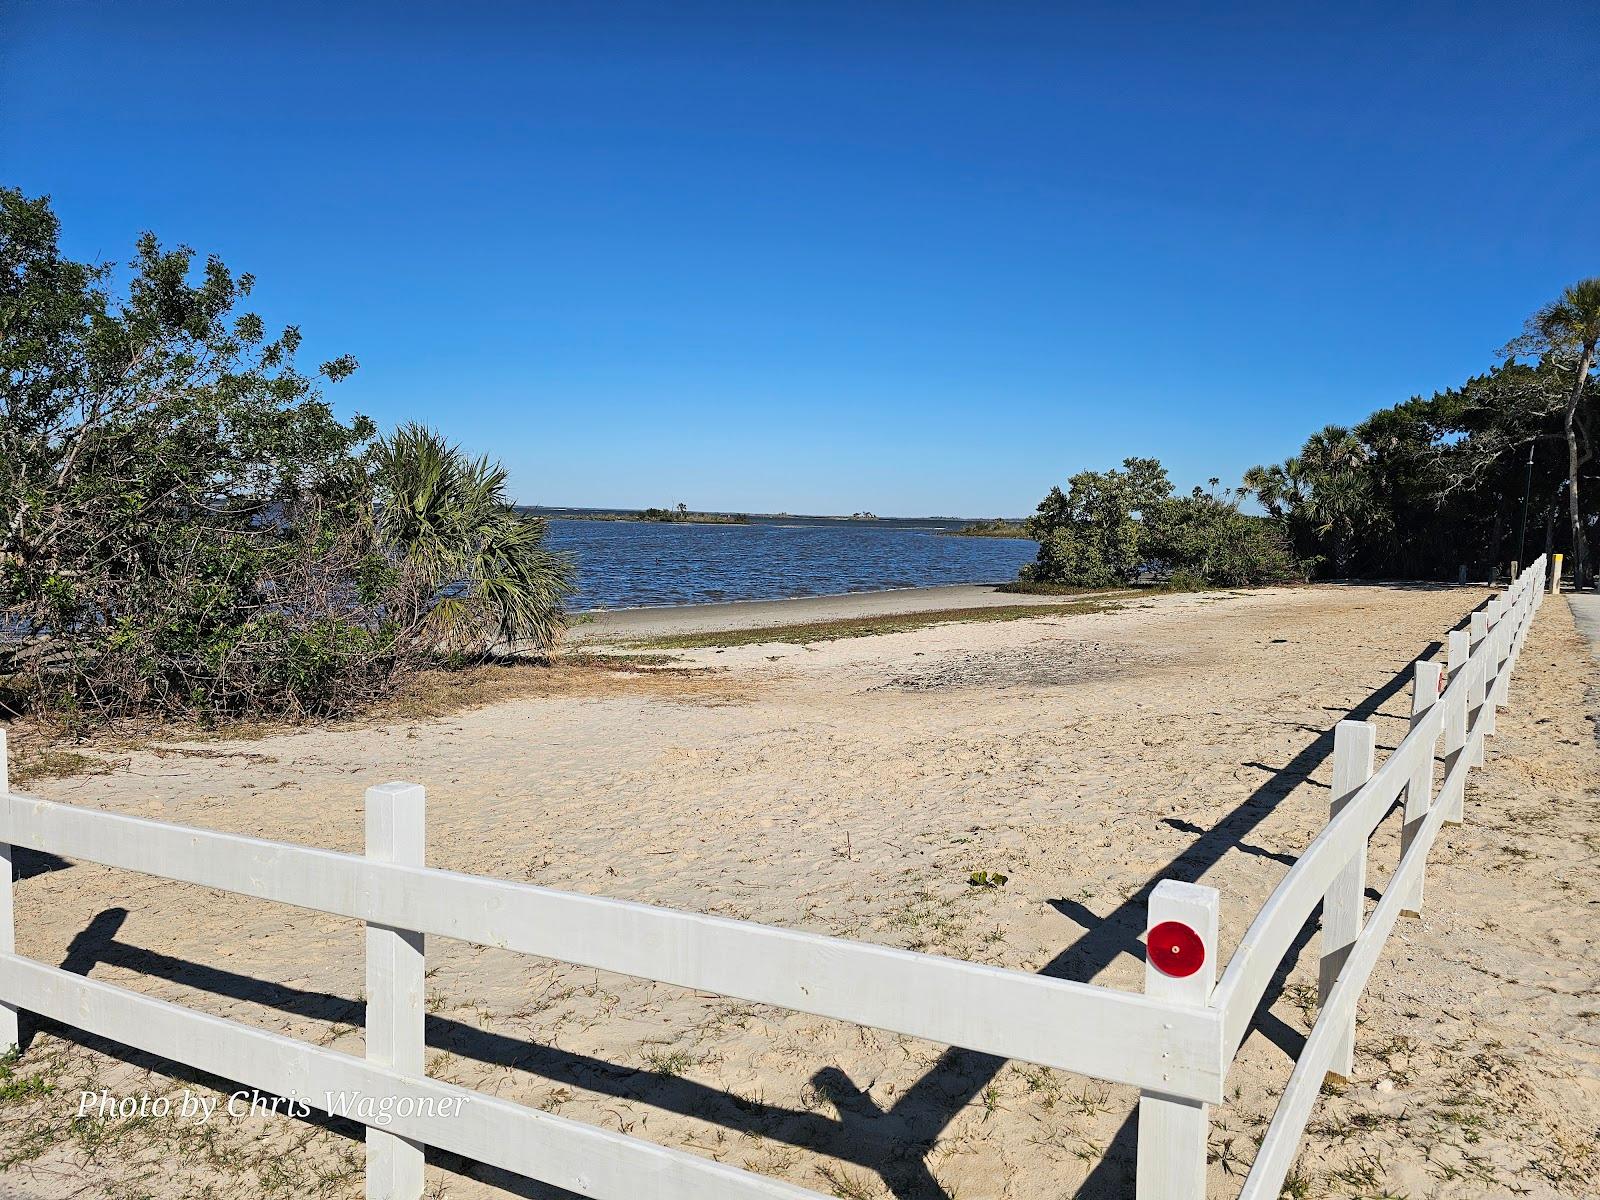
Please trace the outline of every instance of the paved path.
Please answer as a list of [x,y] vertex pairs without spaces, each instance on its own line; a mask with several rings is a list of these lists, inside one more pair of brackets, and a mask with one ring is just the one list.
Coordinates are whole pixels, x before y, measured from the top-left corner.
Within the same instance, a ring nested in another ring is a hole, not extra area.
[[1596,658],[1600,660],[1600,593],[1567,593],[1566,598],[1574,617],[1578,630],[1588,638]]

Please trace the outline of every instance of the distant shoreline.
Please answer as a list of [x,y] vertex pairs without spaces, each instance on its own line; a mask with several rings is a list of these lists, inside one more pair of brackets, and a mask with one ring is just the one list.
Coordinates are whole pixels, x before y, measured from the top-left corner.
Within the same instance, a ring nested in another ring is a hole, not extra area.
[[[1029,604],[1048,608],[1064,599],[1058,595],[1028,596],[1000,592],[1003,582],[895,588],[771,599],[728,600],[689,604],[586,610],[569,616],[585,618],[568,628],[568,641],[584,643],[715,630],[756,628],[783,625],[799,620],[829,620],[870,615],[922,613],[952,609]],[[1094,590],[1085,588],[1083,595],[1092,595]]]
[[680,518],[669,521],[647,515],[651,510],[570,508],[536,505],[516,505],[518,511],[548,519],[649,523],[719,524],[789,521],[821,521],[861,525],[946,524],[964,527],[947,532],[967,536],[1008,536],[1001,533],[966,533],[966,527],[1022,527],[1022,519],[945,516],[885,516],[863,513],[847,514],[751,513],[734,513],[693,511]]
[[608,510],[600,511],[576,510],[547,510],[529,506],[519,506],[519,510],[546,519],[554,519],[657,524],[720,525],[749,523],[751,519],[747,514],[697,512],[676,513],[670,510]]
[[667,510],[583,509],[561,509],[538,506],[518,505],[518,511],[545,519],[653,524],[745,524],[754,520],[771,519],[769,514],[754,514],[707,512],[687,512],[681,515],[652,515]]

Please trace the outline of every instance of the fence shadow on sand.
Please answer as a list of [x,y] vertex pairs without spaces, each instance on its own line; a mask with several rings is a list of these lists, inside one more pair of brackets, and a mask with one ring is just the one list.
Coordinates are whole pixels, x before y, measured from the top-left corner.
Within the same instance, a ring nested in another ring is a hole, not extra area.
[[[889,1107],[880,1106],[839,1067],[822,1068],[810,1081],[835,1109],[836,1117],[747,1099],[671,1074],[638,1069],[496,1033],[436,1015],[427,1016],[427,1047],[536,1075],[556,1083],[653,1106],[730,1130],[817,1152],[876,1175],[897,1200],[953,1200],[928,1167],[927,1157],[941,1133],[1002,1072],[1006,1059],[952,1047]],[[1194,840],[1103,918],[1069,899],[1049,903],[1083,929],[1039,973],[1065,979],[1091,979],[1125,953],[1143,960],[1142,934],[1151,893],[1161,880],[1195,881],[1232,851],[1279,859],[1245,840],[1267,815],[1332,753],[1333,729],[1321,733],[1209,829],[1170,820],[1169,826],[1192,834]],[[112,907],[101,912],[72,940],[62,968],[84,976],[103,963],[309,1019],[363,1025],[365,1004],[342,996],[270,983],[117,940],[128,911]],[[1137,1129],[1137,1108],[1131,1111],[1077,1193],[1078,1200],[1109,1200],[1132,1195]],[[1293,1061],[1304,1038],[1269,1011],[1317,926],[1315,917],[1304,926],[1258,1006],[1251,1025]],[[63,1038],[173,1078],[231,1091],[235,1089],[188,1066],[131,1049],[53,1022],[40,1022]],[[556,1200],[572,1194],[429,1148],[429,1162],[533,1200]],[[1410,663],[1348,712],[1348,719],[1366,720],[1411,683]],[[363,1133],[356,1123],[314,1114],[305,1121],[359,1140]],[[1422,657],[1439,652],[1435,641]]]

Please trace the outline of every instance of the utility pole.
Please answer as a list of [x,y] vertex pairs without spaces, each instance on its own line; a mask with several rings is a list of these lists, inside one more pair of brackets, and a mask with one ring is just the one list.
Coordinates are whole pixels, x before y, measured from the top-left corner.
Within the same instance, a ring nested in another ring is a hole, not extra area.
[[1526,467],[1524,495],[1522,505],[1517,562],[1521,563],[1526,561],[1525,548],[1525,539],[1531,487],[1531,478],[1534,461],[1535,442],[1531,441],[1529,443]]

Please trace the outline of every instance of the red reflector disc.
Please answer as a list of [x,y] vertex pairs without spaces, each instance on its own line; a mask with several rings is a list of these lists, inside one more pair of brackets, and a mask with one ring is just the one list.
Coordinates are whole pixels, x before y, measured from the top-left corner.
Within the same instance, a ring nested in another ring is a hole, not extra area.
[[1149,961],[1164,974],[1175,977],[1187,977],[1199,970],[1205,961],[1205,947],[1199,935],[1187,925],[1174,921],[1167,921],[1158,924],[1147,932],[1147,950]]

